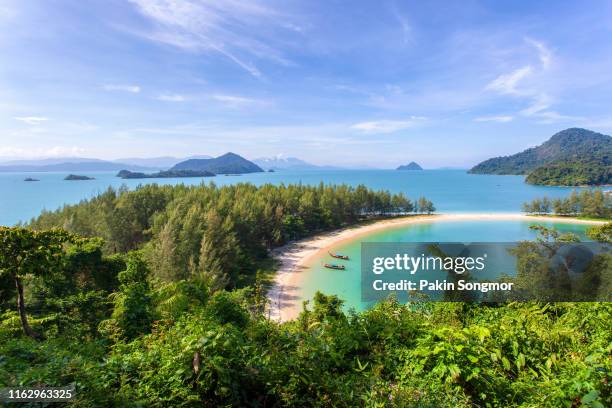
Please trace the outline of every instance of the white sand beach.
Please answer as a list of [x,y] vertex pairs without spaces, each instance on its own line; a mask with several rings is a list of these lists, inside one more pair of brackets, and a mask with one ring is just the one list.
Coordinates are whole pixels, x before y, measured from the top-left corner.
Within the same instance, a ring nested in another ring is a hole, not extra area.
[[272,320],[285,321],[296,318],[302,309],[302,301],[299,296],[298,286],[302,273],[309,267],[309,262],[319,255],[327,252],[330,248],[347,240],[352,240],[362,235],[383,229],[421,223],[463,221],[477,221],[488,220],[492,221],[507,220],[544,221],[596,225],[603,224],[603,221],[583,220],[565,217],[543,216],[530,216],[519,213],[467,213],[465,214],[452,214],[418,215],[387,219],[334,231],[291,243],[273,251],[273,256],[280,264],[276,274],[272,288],[267,292],[270,303],[269,315]]

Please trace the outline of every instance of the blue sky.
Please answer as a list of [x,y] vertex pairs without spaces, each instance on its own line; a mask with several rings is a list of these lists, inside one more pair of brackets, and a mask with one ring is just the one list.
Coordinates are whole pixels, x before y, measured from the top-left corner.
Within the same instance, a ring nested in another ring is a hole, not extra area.
[[612,1],[458,1],[454,2],[348,1],[124,0],[2,0],[0,10],[0,158],[77,156],[108,158],[203,154],[218,155],[230,150],[250,158],[280,155],[297,157],[319,164],[362,165],[391,167],[414,160],[427,167],[450,166],[468,167],[490,156],[510,154],[540,143],[557,131],[574,125],[612,134]]

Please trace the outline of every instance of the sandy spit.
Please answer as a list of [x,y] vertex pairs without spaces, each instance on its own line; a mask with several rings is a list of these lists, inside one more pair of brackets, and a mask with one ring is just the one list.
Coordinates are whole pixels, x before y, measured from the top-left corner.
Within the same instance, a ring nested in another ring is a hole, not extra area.
[[270,302],[269,317],[274,320],[283,321],[294,319],[301,312],[302,304],[299,294],[299,285],[303,273],[308,267],[310,261],[328,251],[334,246],[366,234],[383,229],[421,223],[459,221],[485,221],[514,220],[558,222],[596,225],[605,223],[601,221],[582,220],[564,217],[542,216],[529,216],[518,213],[468,213],[464,214],[453,214],[419,215],[393,218],[355,226],[317,235],[313,237],[290,243],[273,251],[272,256],[280,263],[272,286],[268,292],[268,297]]

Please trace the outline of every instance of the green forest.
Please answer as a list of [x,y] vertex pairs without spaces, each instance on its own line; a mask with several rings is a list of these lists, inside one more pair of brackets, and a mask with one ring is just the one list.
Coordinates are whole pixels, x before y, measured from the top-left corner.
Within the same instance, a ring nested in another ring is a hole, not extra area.
[[581,192],[573,191],[567,198],[561,198],[551,199],[547,197],[537,198],[529,202],[523,204],[522,211],[529,214],[546,215],[550,214],[560,216],[568,216],[590,218],[609,220],[612,219],[612,195],[608,194],[604,194],[600,189],[594,190],[582,190]]
[[[0,229],[0,386],[76,386],[76,397],[70,406],[203,406],[300,407],[304,406],[427,407],[518,406],[602,407],[611,405],[612,340],[610,303],[519,303],[479,304],[421,301],[402,305],[393,297],[364,312],[345,311],[341,298],[318,293],[296,320],[280,324],[267,318],[266,283],[274,266],[268,254],[272,248],[301,237],[374,218],[435,212],[434,205],[424,197],[416,200],[386,192],[343,186],[255,186],[244,184],[219,188],[211,184],[194,187],[145,185],[133,191],[110,190],[90,200],[42,214],[27,225]],[[590,229],[590,239],[611,242],[612,223]],[[546,265],[546,254],[529,252],[525,245],[521,265]],[[542,229],[539,240],[550,243],[577,239]],[[611,284],[609,274],[599,276],[601,289]],[[603,254],[600,262],[612,265],[610,254]]]
[[612,184],[612,162],[608,156],[597,160],[565,160],[551,163],[547,165],[536,168],[526,177],[526,182],[531,184],[544,185],[579,186],[594,185],[607,185]]
[[526,183],[541,185],[556,185],[571,186],[594,185],[606,185],[612,183],[612,137],[581,128],[570,128],[557,133],[547,141],[540,145],[510,156],[492,158],[480,163],[471,169],[469,173],[482,174],[526,174]]

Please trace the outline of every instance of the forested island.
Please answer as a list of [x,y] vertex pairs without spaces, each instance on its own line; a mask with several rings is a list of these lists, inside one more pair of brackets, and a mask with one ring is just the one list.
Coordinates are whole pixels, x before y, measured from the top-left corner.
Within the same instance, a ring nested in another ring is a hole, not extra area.
[[263,172],[264,170],[254,163],[234,153],[229,152],[221,156],[215,158],[205,159],[192,159],[186,160],[175,165],[169,171],[207,171],[216,174],[245,174],[250,173]]
[[208,171],[186,170],[175,170],[161,171],[154,173],[150,173],[148,174],[140,172],[134,172],[126,170],[121,170],[116,176],[125,179],[134,179],[157,178],[178,178],[201,177],[213,177],[216,175],[213,173]]
[[[610,402],[609,377],[610,303],[518,303],[485,305],[420,302],[404,306],[392,298],[362,313],[342,311],[342,299],[318,293],[296,320],[280,324],[267,318],[266,283],[274,267],[268,255],[271,248],[311,234],[378,217],[401,216],[428,210],[428,199],[411,200],[401,194],[344,186],[285,186],[237,184],[229,187],[144,185],[133,191],[111,189],[92,199],[41,214],[26,227],[0,228],[0,356],[0,385],[5,386],[61,386],[75,382],[77,391],[72,406],[135,406],[139,405],[198,406],[386,406],[537,406],[545,399],[551,406],[563,406],[575,401]],[[529,245],[521,249],[521,265],[549,265],[546,253],[534,253]],[[589,234],[605,240],[610,226],[594,228]],[[545,231],[544,239],[567,240],[564,236]]]
[[526,182],[533,184],[577,186],[586,185],[604,185],[612,183],[612,137],[581,128],[570,128],[553,135],[550,139],[541,145],[510,156],[492,158],[481,163],[471,169],[469,173],[480,174],[504,174],[527,175]]
[[92,180],[96,179],[95,178],[83,175],[80,175],[70,174],[64,178],[64,180],[73,181]]

